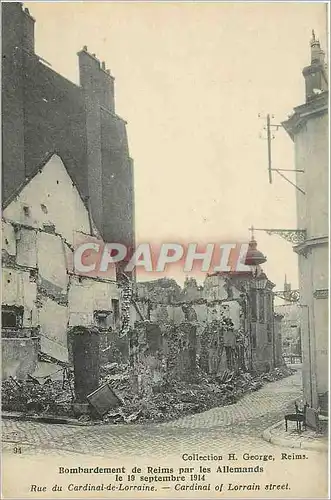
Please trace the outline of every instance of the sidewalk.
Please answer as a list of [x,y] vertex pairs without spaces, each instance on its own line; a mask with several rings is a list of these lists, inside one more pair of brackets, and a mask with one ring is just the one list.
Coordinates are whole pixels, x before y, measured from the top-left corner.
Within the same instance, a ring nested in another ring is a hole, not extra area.
[[280,446],[285,446],[289,448],[298,448],[308,450],[314,450],[322,452],[328,452],[328,436],[319,434],[315,431],[308,428],[300,434],[296,430],[295,428],[291,429],[289,428],[287,432],[285,430],[284,420],[283,420],[266,429],[263,433],[263,439],[273,444]]

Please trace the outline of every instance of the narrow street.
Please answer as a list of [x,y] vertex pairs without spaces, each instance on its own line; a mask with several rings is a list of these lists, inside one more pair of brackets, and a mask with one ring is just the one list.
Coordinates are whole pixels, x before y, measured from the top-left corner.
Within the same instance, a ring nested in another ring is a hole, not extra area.
[[110,425],[80,426],[19,421],[3,419],[3,454],[12,454],[15,447],[20,447],[23,456],[36,455],[77,456],[77,454],[104,457],[137,456],[162,457],[179,456],[184,451],[189,454],[197,452],[202,453],[232,453],[235,447],[236,452],[259,451],[265,453],[276,448],[262,439],[262,431],[281,419],[286,411],[292,411],[294,400],[301,397],[301,372],[299,369],[294,375],[279,381],[266,384],[261,390],[248,394],[234,405],[214,408],[205,412],[162,424],[136,425]]

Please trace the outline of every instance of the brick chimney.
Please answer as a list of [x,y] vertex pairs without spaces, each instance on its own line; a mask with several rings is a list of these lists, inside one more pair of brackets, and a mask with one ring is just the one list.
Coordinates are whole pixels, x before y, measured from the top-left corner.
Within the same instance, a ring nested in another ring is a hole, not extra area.
[[17,48],[22,49],[30,53],[34,53],[35,45],[34,29],[35,25],[35,19],[31,16],[28,8],[24,8],[21,2],[5,2],[2,6],[2,28],[3,48],[3,52],[8,54],[17,52]]
[[33,53],[34,53],[35,47],[35,32],[34,34],[35,26],[35,19],[31,16],[28,8],[24,8],[23,13],[23,46],[28,52]]
[[114,79],[106,67],[104,62],[101,63],[99,59],[97,59],[96,55],[89,53],[86,46],[78,53],[79,63],[80,85],[86,92],[93,94],[94,98],[96,98],[101,106],[112,112],[115,112]]

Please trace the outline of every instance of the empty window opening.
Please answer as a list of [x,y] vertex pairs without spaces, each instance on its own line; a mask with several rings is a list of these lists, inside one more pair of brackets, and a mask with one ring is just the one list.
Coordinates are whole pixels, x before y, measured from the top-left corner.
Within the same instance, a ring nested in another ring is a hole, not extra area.
[[119,301],[118,299],[117,299],[111,299],[112,308],[113,312],[113,317],[115,325],[119,320],[120,318]]
[[23,314],[23,307],[9,306],[3,306],[2,309],[2,327],[5,328],[19,328],[22,326]]
[[24,207],[23,205],[23,212],[25,216],[29,216],[30,214],[30,207],[25,205]]
[[252,329],[251,325],[250,327],[250,332],[252,347],[253,348],[255,349],[257,345],[256,333],[255,329]]
[[41,208],[43,212],[43,213],[47,214],[48,212],[47,206],[45,204],[41,204]]
[[30,269],[29,276],[29,280],[31,281],[35,281],[37,277],[37,271],[36,269],[32,269],[31,271]]
[[50,223],[44,223],[43,226],[43,230],[48,233],[51,234],[55,234],[55,225]]
[[111,325],[111,312],[109,311],[99,310],[101,311],[94,311],[94,321],[98,328],[103,329],[108,329]]

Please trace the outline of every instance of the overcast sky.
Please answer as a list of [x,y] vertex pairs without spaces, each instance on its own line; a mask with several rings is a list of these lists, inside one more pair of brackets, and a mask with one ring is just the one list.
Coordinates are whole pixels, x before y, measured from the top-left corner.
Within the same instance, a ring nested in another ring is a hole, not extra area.
[[[136,228],[138,241],[197,241],[202,242],[247,240],[251,224],[258,228],[296,228],[295,202],[296,190],[275,174],[272,186],[268,182],[266,141],[258,137],[264,125],[257,114],[273,113],[276,124],[285,119],[294,106],[304,103],[304,81],[301,71],[310,61],[310,41],[312,27],[325,48],[326,20],[324,3],[170,3],[128,2],[46,3],[26,2],[36,21],[36,52],[52,64],[54,69],[78,84],[78,63],[76,54],[84,45],[106,63],[116,80],[116,112],[127,120],[130,152],[135,164]],[[280,290],[285,276],[297,287],[297,259],[290,244],[278,237],[256,232],[259,249],[269,257],[264,269]],[[293,144],[283,129],[279,130],[273,143],[273,167],[294,169]]]

